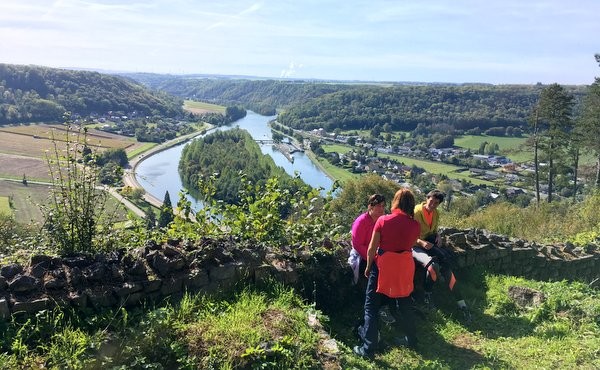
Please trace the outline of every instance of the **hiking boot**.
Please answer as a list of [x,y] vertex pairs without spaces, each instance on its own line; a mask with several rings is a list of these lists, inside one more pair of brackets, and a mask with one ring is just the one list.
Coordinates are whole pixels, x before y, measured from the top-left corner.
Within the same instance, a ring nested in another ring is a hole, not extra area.
[[388,325],[394,324],[396,320],[390,311],[389,306],[384,306],[379,312],[379,316],[382,322],[383,322]]
[[417,349],[417,343],[416,338],[412,340],[407,336],[400,336],[392,338],[392,342],[395,346],[399,346],[409,348],[415,350]]
[[468,307],[466,306],[461,306],[463,307],[459,307],[459,311],[462,312],[463,317],[466,323],[470,323],[472,320],[472,316]]
[[354,346],[353,348],[353,352],[357,355],[362,358],[369,359],[371,359],[372,356],[371,356],[367,353],[366,352],[362,346]]
[[435,304],[433,300],[432,293],[430,292],[425,292],[424,295],[423,301],[426,308],[430,310],[435,310]]

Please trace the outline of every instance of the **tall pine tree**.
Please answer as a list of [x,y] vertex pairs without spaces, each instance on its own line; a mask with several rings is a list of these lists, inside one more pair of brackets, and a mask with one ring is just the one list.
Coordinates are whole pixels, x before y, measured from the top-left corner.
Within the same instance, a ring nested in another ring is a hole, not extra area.
[[539,118],[544,122],[546,130],[541,138],[540,147],[544,152],[548,165],[548,202],[552,201],[555,174],[557,161],[564,158],[563,152],[568,141],[568,136],[573,126],[572,113],[574,102],[573,96],[566,91],[561,85],[554,83],[545,88],[541,93],[539,104]]
[[172,205],[168,191],[166,191],[160,213],[158,221],[158,226],[162,228],[168,226],[174,219],[174,217]]

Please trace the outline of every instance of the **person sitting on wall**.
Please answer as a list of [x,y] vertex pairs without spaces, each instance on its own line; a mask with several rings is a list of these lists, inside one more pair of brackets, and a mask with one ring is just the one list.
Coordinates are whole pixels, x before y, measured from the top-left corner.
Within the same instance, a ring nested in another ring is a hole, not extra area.
[[448,288],[453,294],[457,302],[458,307],[463,313],[466,319],[470,321],[470,313],[465,301],[456,286],[456,279],[451,267],[454,259],[454,254],[449,250],[442,247],[440,236],[438,232],[439,218],[438,206],[444,201],[445,194],[436,189],[428,193],[426,197],[426,201],[415,206],[414,213],[414,218],[420,225],[420,236],[412,250],[412,254],[417,263],[425,268],[424,297],[423,299],[426,306],[431,309],[436,308],[433,301],[432,292],[434,283],[443,279],[446,283]]

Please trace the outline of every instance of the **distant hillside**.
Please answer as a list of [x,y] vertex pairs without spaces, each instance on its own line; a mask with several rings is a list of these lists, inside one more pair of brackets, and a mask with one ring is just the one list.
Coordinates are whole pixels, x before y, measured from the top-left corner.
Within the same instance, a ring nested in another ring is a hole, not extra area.
[[228,106],[235,105],[242,105],[246,108],[265,115],[273,114],[276,109],[298,104],[313,98],[334,92],[356,88],[355,85],[348,84],[283,80],[228,79],[223,77],[189,76],[182,76],[136,73],[137,74],[123,74],[142,83],[153,89],[161,90],[179,97],[210,102]]
[[[483,130],[493,127],[526,126],[527,120],[539,98],[540,93],[545,86],[541,85],[498,85],[466,84],[464,85],[434,85],[412,86],[368,87],[338,92],[313,99],[301,105],[291,107],[279,117],[279,121],[291,127],[308,130],[322,127],[329,131],[339,128],[344,130],[351,129],[370,129],[377,125],[382,126],[389,122],[392,130],[414,130],[419,123],[428,124],[447,124],[462,130],[478,127]],[[566,87],[579,101],[585,90],[585,86]]]
[[135,111],[139,115],[158,115],[172,117],[182,113],[182,102],[161,92],[153,92],[135,81],[121,77],[96,72],[68,70],[35,66],[0,64],[0,124],[12,123],[61,120],[65,111],[84,116],[94,113],[101,114],[112,111],[127,115]]
[[[337,129],[368,129],[388,123],[396,130],[413,130],[420,122],[427,125],[443,123],[451,125],[458,129],[467,129],[478,127],[484,130],[491,127],[525,126],[533,107],[537,102],[544,85],[439,84],[423,83],[334,83],[318,81],[285,80],[234,79],[222,77],[164,75],[139,73],[126,75],[151,87],[181,97],[227,105],[240,105],[263,114],[271,114],[277,109],[285,110],[278,120],[294,128],[309,129],[322,127],[330,131]],[[583,95],[587,86],[566,86],[567,90],[573,94],[578,102]]]

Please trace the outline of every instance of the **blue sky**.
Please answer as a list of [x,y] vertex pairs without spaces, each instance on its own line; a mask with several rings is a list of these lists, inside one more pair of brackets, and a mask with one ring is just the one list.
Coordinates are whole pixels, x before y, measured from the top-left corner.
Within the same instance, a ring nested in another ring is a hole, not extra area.
[[476,82],[500,84],[525,83],[591,84],[600,72],[593,55],[600,52],[600,1],[594,0],[486,0],[339,0],[273,0],[253,1],[231,0],[126,0],[0,0],[0,62],[122,71],[181,74],[194,73],[371,81]]

